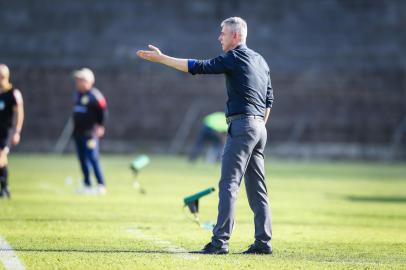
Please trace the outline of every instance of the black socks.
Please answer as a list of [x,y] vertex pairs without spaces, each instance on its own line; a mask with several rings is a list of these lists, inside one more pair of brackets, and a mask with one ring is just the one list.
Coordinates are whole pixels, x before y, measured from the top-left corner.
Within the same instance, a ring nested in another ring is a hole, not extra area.
[[8,171],[7,166],[0,168],[0,191],[7,191],[8,181]]

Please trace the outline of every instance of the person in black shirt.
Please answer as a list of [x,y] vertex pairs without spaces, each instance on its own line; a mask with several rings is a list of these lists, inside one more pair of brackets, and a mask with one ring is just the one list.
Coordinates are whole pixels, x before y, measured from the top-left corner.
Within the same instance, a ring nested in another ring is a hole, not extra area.
[[226,79],[227,97],[226,114],[228,126],[228,133],[222,159],[221,177],[219,184],[219,201],[217,222],[213,230],[212,240],[199,252],[206,254],[225,254],[229,252],[228,244],[234,225],[234,217],[237,194],[243,177],[245,178],[245,183],[249,205],[254,213],[255,233],[255,241],[243,254],[272,254],[271,238],[272,234],[271,218],[265,177],[264,160],[264,153],[267,137],[267,132],[265,125],[269,116],[274,98],[271,83],[269,68],[263,56],[246,46],[247,26],[245,21],[238,17],[232,17],[223,21],[221,25],[222,29],[219,38],[224,54],[209,60],[182,59],[171,57],[161,53],[159,49],[151,45],[149,51],[143,50],[138,51],[137,55],[146,60],[163,64],[181,71],[193,74],[224,74]]
[[90,172],[91,166],[93,169],[98,183],[97,194],[106,194],[105,180],[101,168],[99,160],[99,138],[103,136],[105,132],[104,123],[106,116],[106,110],[107,104],[104,97],[99,90],[93,87],[95,79],[92,71],[87,68],[83,68],[74,72],[73,76],[75,80],[77,91],[75,94],[75,102],[73,112],[73,119],[74,125],[73,136],[76,147],[78,159],[79,159],[83,175],[83,193],[93,193],[94,189],[91,189]]
[[9,80],[10,76],[9,68],[5,64],[0,64],[0,198],[10,198],[10,192],[8,188],[8,154],[10,150],[10,144],[17,145],[20,141],[20,136],[23,124],[24,118],[23,101],[21,92],[13,87]]

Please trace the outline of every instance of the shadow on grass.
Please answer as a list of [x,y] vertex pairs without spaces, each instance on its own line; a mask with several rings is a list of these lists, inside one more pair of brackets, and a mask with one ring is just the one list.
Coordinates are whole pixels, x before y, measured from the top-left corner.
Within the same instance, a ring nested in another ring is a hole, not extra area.
[[[111,222],[122,223],[136,223],[140,221],[138,220],[124,219],[115,218],[117,219],[104,219],[82,218],[30,218],[20,217],[22,218],[15,217],[17,218],[0,217],[0,222],[2,221],[6,222],[7,221],[11,221],[11,222],[15,221],[32,222],[80,222],[89,223],[104,222],[113,223]],[[142,229],[146,230],[150,229],[150,227],[143,227]]]
[[383,203],[406,203],[406,196],[347,196],[346,199],[355,202],[364,202]]
[[[180,255],[194,255],[209,256],[206,254],[200,254],[199,251],[179,252],[160,250],[124,250],[116,249],[118,250],[113,249],[109,250],[85,249],[71,249],[65,248],[67,249],[39,248],[15,248],[11,249],[1,249],[2,252],[11,251],[23,252],[48,253],[92,253],[96,254],[99,253],[103,254],[112,253],[110,254],[118,253],[122,253],[145,254],[159,254]],[[228,255],[244,255],[237,252],[235,253],[231,253]],[[215,256],[220,256],[218,255],[212,255]]]
[[[117,250],[113,249],[109,250],[100,250],[94,249],[96,250],[88,249],[56,249],[48,248],[50,249],[40,248],[14,248],[9,250],[5,249],[2,249],[2,251],[8,251],[27,252],[31,252],[52,253],[70,253],[68,252],[77,253],[132,253],[153,254],[184,254],[181,252],[177,253],[163,250]],[[187,254],[186,251],[185,254]]]

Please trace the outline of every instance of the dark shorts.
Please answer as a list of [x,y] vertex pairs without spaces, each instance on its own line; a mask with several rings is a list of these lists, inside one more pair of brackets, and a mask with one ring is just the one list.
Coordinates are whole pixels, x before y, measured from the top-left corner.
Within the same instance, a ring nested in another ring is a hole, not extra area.
[[9,139],[9,130],[4,130],[0,129],[0,150],[3,150],[7,145],[8,147]]

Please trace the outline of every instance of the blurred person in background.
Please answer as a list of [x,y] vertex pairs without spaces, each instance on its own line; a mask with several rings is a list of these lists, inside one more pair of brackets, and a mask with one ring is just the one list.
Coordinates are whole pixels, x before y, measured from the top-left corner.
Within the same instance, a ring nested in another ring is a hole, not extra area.
[[[78,157],[83,175],[83,188],[78,192],[85,194],[92,194],[94,193],[102,195],[106,193],[106,186],[99,159],[99,139],[104,136],[105,131],[104,124],[107,111],[106,109],[107,105],[106,100],[100,91],[94,87],[95,78],[93,72],[87,68],[83,68],[72,73],[76,84],[76,89],[73,113],[73,120],[74,126],[73,135]],[[93,169],[98,184],[96,189],[92,189],[90,174],[91,169]]]
[[10,149],[10,145],[17,145],[20,141],[21,131],[23,126],[24,116],[23,101],[21,93],[18,89],[14,88],[10,81],[10,72],[8,67],[4,64],[0,64],[0,198],[10,198],[11,195],[8,186],[8,156]]
[[212,163],[220,160],[223,147],[225,142],[227,129],[228,129],[224,112],[214,112],[204,117],[203,122],[200,132],[196,141],[189,156],[189,160],[192,162],[196,161],[199,156],[203,151],[205,145],[209,144],[210,147],[206,156],[206,162]]

